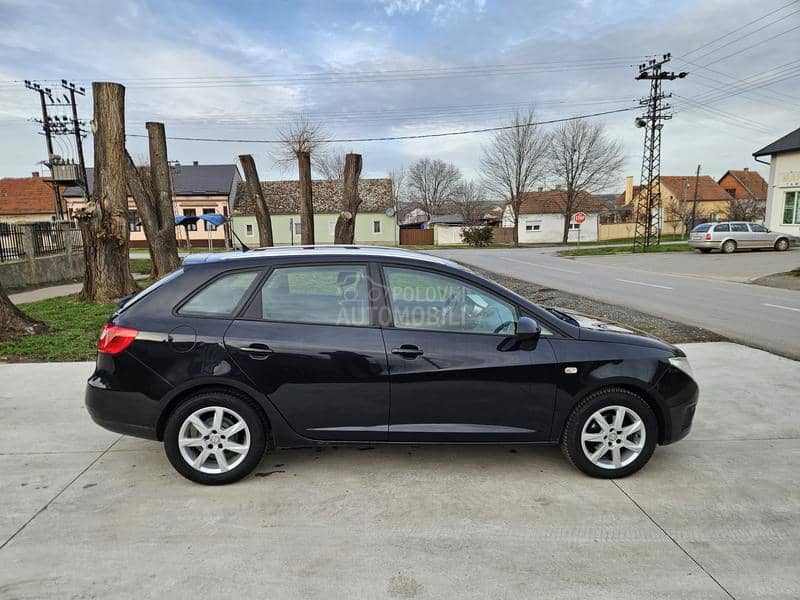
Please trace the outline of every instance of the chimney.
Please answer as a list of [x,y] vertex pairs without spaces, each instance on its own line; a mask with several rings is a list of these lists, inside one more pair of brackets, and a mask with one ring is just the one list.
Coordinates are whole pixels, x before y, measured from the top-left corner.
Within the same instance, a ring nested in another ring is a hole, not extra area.
[[625,205],[631,204],[633,200],[633,176],[626,176],[625,187]]
[[541,186],[540,185],[537,189],[538,192],[543,192],[543,187]]
[[744,167],[743,170],[745,172],[749,172],[749,168],[748,167]]
[[31,176],[34,178],[38,178],[40,175],[40,173],[35,171],[34,173],[33,171]]
[[198,166],[199,164],[200,163],[196,160],[193,160],[192,162],[193,166]]

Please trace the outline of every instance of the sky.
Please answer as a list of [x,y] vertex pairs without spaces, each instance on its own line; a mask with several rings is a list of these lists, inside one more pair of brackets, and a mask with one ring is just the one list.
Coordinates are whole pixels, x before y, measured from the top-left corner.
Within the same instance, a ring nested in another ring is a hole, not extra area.
[[[662,174],[691,175],[700,163],[702,173],[718,178],[727,170],[748,167],[766,175],[768,168],[754,161],[751,153],[800,126],[800,0],[674,2],[626,1],[423,0],[273,1],[201,2],[0,0],[0,176],[26,176],[41,169],[47,150],[34,118],[41,116],[37,94],[24,88],[23,79],[37,80],[57,88],[62,77],[77,82],[90,92],[78,101],[81,118],[92,119],[91,81],[113,81],[125,84],[127,147],[135,158],[147,156],[144,122],[164,121],[168,136],[258,140],[272,140],[300,113],[321,124],[331,139],[406,136],[501,126],[516,108],[534,107],[538,120],[550,120],[635,107],[648,90],[647,82],[634,80],[637,65],[652,56],[671,52],[670,70],[689,72],[687,78],[665,83],[675,115],[663,128]],[[467,178],[480,179],[480,152],[490,133],[435,138],[328,144],[328,150],[361,152],[364,177],[381,177],[426,155],[454,163]],[[296,177],[296,169],[277,164],[273,145],[243,141],[232,143],[169,140],[169,157],[182,163],[231,163],[240,153],[253,153],[262,179]],[[640,178],[643,132],[634,126],[637,109],[596,117],[624,147],[625,165],[613,192],[623,190],[625,174]],[[74,144],[67,139],[57,141],[56,153],[74,157]],[[89,166],[93,161],[91,135],[86,141]]]

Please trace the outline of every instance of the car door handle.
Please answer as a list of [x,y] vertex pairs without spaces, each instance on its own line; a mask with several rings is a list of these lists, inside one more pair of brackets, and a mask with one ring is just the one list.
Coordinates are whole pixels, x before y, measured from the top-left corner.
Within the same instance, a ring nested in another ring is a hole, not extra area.
[[423,350],[418,347],[419,346],[408,344],[404,344],[398,348],[394,348],[390,351],[394,354],[410,357],[414,357],[419,356],[423,354]]
[[239,347],[239,350],[249,354],[252,359],[259,360],[265,360],[273,351],[268,345],[255,343],[248,346]]

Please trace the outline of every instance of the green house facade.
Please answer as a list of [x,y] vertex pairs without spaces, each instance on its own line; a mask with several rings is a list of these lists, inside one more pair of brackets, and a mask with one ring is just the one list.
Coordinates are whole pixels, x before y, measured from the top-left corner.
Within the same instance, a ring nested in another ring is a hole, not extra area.
[[[392,199],[390,179],[361,179],[359,183],[360,208],[356,218],[355,243],[363,245],[397,245],[400,237]],[[299,208],[299,186],[297,180],[261,182],[263,193],[271,214],[274,245],[301,244],[301,226]],[[333,244],[335,225],[338,218],[342,199],[342,182],[335,180],[317,180],[312,183],[314,210],[315,244]],[[237,238],[250,247],[261,246],[255,215],[255,201],[243,182],[237,188],[232,216],[232,226],[234,234],[234,245],[239,246]]]

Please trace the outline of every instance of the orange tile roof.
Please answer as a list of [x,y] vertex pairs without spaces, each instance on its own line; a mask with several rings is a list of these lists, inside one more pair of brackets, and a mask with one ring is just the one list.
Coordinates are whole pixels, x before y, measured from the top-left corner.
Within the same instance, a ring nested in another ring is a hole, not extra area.
[[[522,199],[520,207],[520,214],[534,214],[555,213],[559,214],[563,213],[564,196],[566,192],[562,190],[550,190],[548,191],[527,192],[520,195]],[[573,212],[581,211],[594,213],[601,212],[603,208],[602,204],[589,194],[580,191],[576,204],[573,208]]]
[[698,191],[697,198],[699,201],[724,200],[731,200],[731,197],[714,179],[707,175],[697,178],[693,175],[683,176],[666,176],[662,175],[660,179],[663,187],[667,188],[677,200],[693,200],[695,191],[695,183],[696,179]]
[[720,181],[728,174],[737,179],[753,199],[760,200],[767,200],[768,184],[758,172],[749,170],[729,170],[723,176]]
[[54,214],[54,197],[52,188],[42,177],[29,177],[25,178],[0,178],[0,215],[33,214]]

